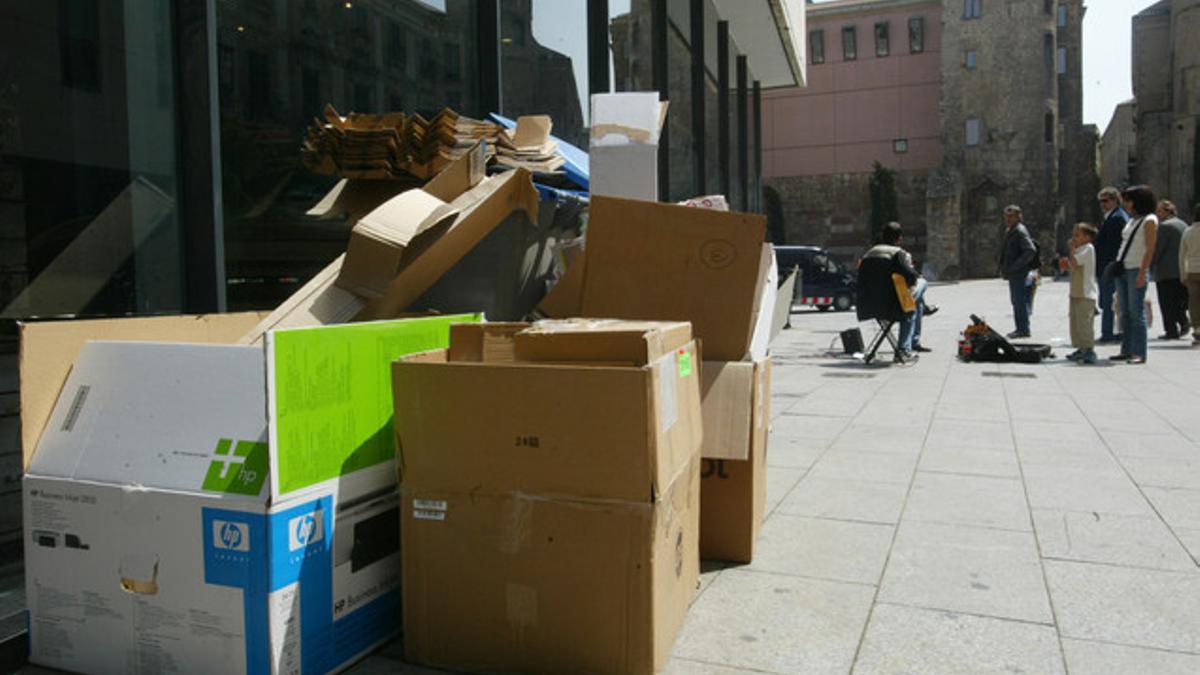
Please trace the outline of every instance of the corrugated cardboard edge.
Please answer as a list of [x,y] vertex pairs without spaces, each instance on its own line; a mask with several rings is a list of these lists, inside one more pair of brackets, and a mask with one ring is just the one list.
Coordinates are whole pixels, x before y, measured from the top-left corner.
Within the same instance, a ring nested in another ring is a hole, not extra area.
[[63,386],[83,344],[89,340],[154,341],[232,344],[251,326],[262,319],[265,314],[258,312],[150,317],[21,323],[19,327],[20,338],[19,357],[22,442],[22,468],[27,467]]
[[[382,296],[370,301],[353,319],[358,321],[390,318],[403,311],[427,290],[490,232],[513,212],[523,210],[532,222],[537,222],[538,194],[532,183],[531,174],[522,168],[491,178],[472,189],[470,195],[478,200],[464,208],[441,236],[402,268]],[[459,207],[460,201],[456,199],[454,204]],[[465,202],[468,195],[462,195]]]
[[552,318],[563,318],[579,316],[581,312],[583,285],[585,274],[586,252],[568,266],[565,273],[537,306],[537,312],[544,316]]
[[289,328],[349,322],[366,302],[350,292],[335,285],[345,256],[341,255],[321,271],[256,326],[238,340],[238,344],[260,344],[267,331],[278,328]]
[[[755,430],[756,388],[761,362],[717,362],[709,361],[702,364],[702,405],[704,412],[704,424],[709,430],[718,429],[723,432],[715,435],[705,434],[702,456],[706,459],[746,460],[749,456]],[[730,409],[723,414],[714,407],[719,403],[725,403]],[[737,405],[740,400],[746,401],[746,408],[742,409]],[[713,397],[719,397],[715,403]]]

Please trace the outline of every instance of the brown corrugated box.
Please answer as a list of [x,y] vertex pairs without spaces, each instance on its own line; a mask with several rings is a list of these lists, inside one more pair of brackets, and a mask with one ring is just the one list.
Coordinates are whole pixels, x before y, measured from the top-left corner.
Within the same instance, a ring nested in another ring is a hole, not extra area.
[[748,563],[752,561],[757,537],[764,515],[765,493],[765,462],[768,437],[771,359],[754,362],[703,362],[702,383],[704,435],[701,488],[701,526],[700,552],[703,559]]
[[414,662],[474,672],[587,673],[654,673],[666,663],[698,578],[700,391],[695,342],[662,336],[663,355],[647,366],[611,366],[612,357],[590,362],[592,346],[577,354],[561,353],[576,364],[447,361],[445,351],[414,356],[393,364],[395,419],[401,450],[403,583],[406,657]]

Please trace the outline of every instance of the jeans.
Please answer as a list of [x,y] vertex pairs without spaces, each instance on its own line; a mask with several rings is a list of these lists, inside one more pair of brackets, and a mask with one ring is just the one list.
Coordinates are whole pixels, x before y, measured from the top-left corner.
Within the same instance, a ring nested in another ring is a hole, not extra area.
[[1113,295],[1115,291],[1115,280],[1105,280],[1101,277],[1097,279],[1099,296],[1098,301],[1101,312],[1101,332],[1100,339],[1105,340],[1114,338],[1114,315],[1112,303]]
[[923,278],[919,278],[911,290],[917,308],[912,312],[908,313],[901,323],[899,333],[899,345],[902,350],[911,351],[915,344],[920,344],[921,327],[923,312],[923,298],[928,285],[927,281]]
[[1008,279],[1012,307],[1017,331],[1026,333],[1030,333],[1030,319],[1032,300],[1031,288],[1026,285],[1025,276]]
[[1145,312],[1145,299],[1147,287],[1138,288],[1136,284],[1138,269],[1124,269],[1124,274],[1116,279],[1117,292],[1122,316],[1121,354],[1145,358],[1147,354],[1147,326]]

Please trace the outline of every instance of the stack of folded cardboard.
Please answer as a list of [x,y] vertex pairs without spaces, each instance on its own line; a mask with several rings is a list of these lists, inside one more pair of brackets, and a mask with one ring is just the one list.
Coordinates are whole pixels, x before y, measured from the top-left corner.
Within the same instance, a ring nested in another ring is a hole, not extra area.
[[533,173],[553,173],[565,163],[564,158],[558,154],[558,143],[550,137],[552,119],[544,114],[518,117],[515,128],[501,131],[497,139],[497,163],[516,168],[523,168]]

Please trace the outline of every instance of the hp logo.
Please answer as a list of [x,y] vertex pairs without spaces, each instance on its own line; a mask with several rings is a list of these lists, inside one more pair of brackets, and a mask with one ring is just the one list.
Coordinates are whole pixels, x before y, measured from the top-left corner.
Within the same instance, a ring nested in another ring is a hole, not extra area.
[[213,532],[213,546],[218,549],[242,552],[248,552],[250,548],[249,524],[220,520],[212,520]]
[[309,545],[319,542],[323,539],[323,512],[320,510],[293,518],[289,522],[288,530],[289,536],[289,550],[294,551],[304,548]]

